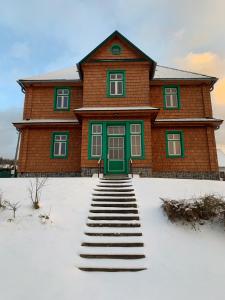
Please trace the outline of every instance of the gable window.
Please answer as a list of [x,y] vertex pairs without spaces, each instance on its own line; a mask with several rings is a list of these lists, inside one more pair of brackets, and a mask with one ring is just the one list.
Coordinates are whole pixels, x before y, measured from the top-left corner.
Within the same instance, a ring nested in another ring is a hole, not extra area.
[[102,153],[102,124],[92,124],[92,129],[91,134],[92,132],[91,143],[91,157],[96,158],[97,158],[101,157]]
[[121,52],[121,47],[118,45],[113,45],[111,48],[111,53],[114,55],[119,55]]
[[184,157],[184,145],[183,132],[181,131],[167,131],[166,134],[166,141],[167,157]]
[[177,86],[165,86],[163,87],[164,103],[164,109],[179,109],[180,107],[180,94],[179,87]]
[[125,96],[125,71],[108,71],[107,78],[107,96],[112,97],[120,97]]
[[142,149],[142,141],[143,137],[142,126],[141,124],[130,124],[130,135],[131,153],[131,157],[138,157],[136,158],[143,156]]
[[69,110],[70,108],[70,89],[68,88],[56,88],[55,91],[55,110]]
[[52,158],[67,158],[68,154],[68,150],[69,134],[68,132],[54,132],[52,136]]

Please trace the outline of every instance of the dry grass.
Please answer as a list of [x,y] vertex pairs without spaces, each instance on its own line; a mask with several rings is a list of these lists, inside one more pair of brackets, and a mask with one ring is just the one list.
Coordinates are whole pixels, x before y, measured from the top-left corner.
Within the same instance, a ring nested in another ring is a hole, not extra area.
[[206,221],[219,222],[223,221],[225,226],[225,202],[223,196],[218,196],[214,194],[206,194],[206,195],[196,198],[176,200],[171,199],[167,199],[161,198],[163,202],[162,207],[171,222],[177,222],[190,223],[194,226],[197,224],[202,224]]

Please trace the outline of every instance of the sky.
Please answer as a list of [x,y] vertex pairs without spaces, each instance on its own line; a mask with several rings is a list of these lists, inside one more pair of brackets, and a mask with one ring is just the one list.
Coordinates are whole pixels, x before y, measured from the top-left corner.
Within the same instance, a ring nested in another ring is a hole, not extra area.
[[[225,37],[224,33],[225,23],[225,0],[219,0],[156,0],[117,0],[111,1],[103,0],[8,0],[0,0],[0,135],[0,156],[13,158],[15,153],[17,134],[15,128],[11,125],[12,121],[19,121],[22,117],[24,95],[16,81],[21,78],[56,70],[74,65],[115,30],[118,30],[160,65],[179,68],[215,76],[219,78],[212,93],[213,112],[215,117],[225,119]],[[216,131],[216,139],[218,147],[225,149],[225,125],[222,125],[220,130]]]

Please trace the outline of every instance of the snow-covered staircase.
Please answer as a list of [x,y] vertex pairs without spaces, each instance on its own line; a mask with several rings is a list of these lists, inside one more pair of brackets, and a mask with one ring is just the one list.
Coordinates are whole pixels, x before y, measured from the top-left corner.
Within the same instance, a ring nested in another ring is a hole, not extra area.
[[107,178],[102,178],[92,194],[92,201],[86,225],[84,242],[81,244],[79,269],[85,271],[125,272],[126,271],[141,271],[146,269],[146,264],[142,238],[142,234],[137,202],[136,201],[135,194],[131,179],[127,177]]

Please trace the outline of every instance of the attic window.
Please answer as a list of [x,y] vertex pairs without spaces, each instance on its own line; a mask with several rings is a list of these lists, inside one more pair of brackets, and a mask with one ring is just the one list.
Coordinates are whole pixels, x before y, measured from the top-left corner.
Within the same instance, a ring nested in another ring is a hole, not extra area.
[[113,55],[119,55],[121,52],[121,47],[118,45],[114,45],[111,47],[111,51]]

